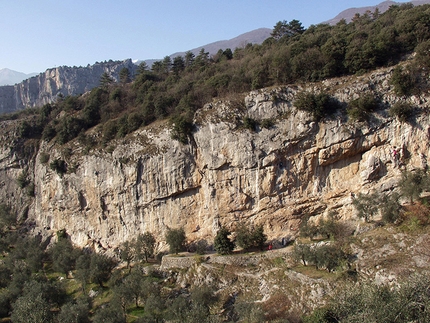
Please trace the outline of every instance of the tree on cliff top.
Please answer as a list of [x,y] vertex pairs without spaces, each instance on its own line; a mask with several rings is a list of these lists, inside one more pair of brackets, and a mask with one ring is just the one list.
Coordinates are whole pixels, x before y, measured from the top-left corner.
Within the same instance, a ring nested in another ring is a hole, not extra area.
[[294,19],[294,20],[288,22],[284,20],[285,21],[279,21],[274,27],[272,31],[271,35],[274,39],[278,40],[285,36],[290,37],[294,36],[298,34],[302,34],[305,30],[300,21]]

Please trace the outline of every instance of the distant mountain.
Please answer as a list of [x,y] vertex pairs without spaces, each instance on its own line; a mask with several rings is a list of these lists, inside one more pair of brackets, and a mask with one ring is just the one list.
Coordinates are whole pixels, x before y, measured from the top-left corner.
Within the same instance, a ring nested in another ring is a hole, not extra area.
[[0,69],[0,86],[7,85],[13,85],[19,83],[24,80],[36,75],[38,74],[36,73],[27,74],[8,69],[9,68],[3,68],[5,69]]
[[[260,44],[264,42],[268,37],[269,39],[272,29],[266,28],[260,28],[255,30],[242,34],[234,38],[228,40],[224,40],[218,41],[201,46],[190,50],[193,54],[197,55],[202,48],[211,55],[215,55],[220,49],[224,50],[228,48],[232,49],[234,52],[234,49],[246,46],[246,44]],[[149,67],[156,61],[162,60],[162,58],[158,59],[152,59],[144,60]],[[172,58],[179,56],[184,56],[186,52],[177,52],[167,56],[169,56]],[[138,65],[143,61],[141,60],[134,63]]]
[[[396,5],[401,5],[405,3],[390,1],[385,1],[375,6],[369,6],[357,8],[353,8],[347,9],[338,14],[337,16],[330,20],[323,22],[332,25],[336,24],[343,19],[345,19],[349,23],[357,12],[361,15],[369,11],[373,13],[377,7],[381,14],[382,13],[388,10],[391,6]],[[408,2],[411,3],[415,6],[426,4],[430,4],[430,0],[417,0]]]
[[[197,55],[202,48],[211,55],[213,55],[217,53],[219,49],[225,50],[225,49],[229,48],[233,50],[236,48],[240,48],[246,46],[246,44],[261,44],[265,40],[271,36],[272,29],[266,28],[261,28],[242,34],[229,40],[223,40],[207,44],[190,50],[193,54]],[[178,52],[171,55],[169,57],[183,56],[186,52]]]

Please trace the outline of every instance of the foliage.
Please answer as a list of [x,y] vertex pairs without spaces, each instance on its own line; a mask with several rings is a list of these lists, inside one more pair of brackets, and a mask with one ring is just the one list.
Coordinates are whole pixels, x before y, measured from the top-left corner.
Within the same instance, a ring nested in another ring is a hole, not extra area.
[[275,124],[274,120],[270,119],[262,119],[260,125],[263,128],[268,129],[272,128]]
[[427,322],[430,318],[430,298],[428,292],[428,288],[430,284],[428,276],[417,276],[409,281],[403,283],[397,288],[391,288],[385,285],[367,284],[349,286],[349,288],[345,288],[340,291],[325,308],[318,309],[303,319],[305,323],[353,322]]
[[374,192],[375,193],[367,194],[367,195],[360,193],[358,195],[352,202],[355,208],[356,208],[357,214],[359,218],[363,218],[366,222],[369,222],[378,212],[378,202],[380,197],[378,193]]
[[50,156],[48,153],[42,152],[40,155],[40,156],[39,160],[41,164],[45,164],[44,165],[48,163]]
[[92,323],[126,323],[126,318],[122,311],[119,303],[113,302],[111,302],[105,306],[98,309],[95,313],[92,319]]
[[125,313],[125,310],[130,303],[134,303],[137,308],[141,299],[150,294],[151,290],[149,281],[144,276],[139,270],[134,270],[124,277],[117,283],[113,287],[114,294],[118,301],[120,301]]
[[305,266],[307,265],[308,261],[312,259],[311,253],[311,249],[309,244],[302,244],[296,243],[298,244],[294,244],[293,250],[291,254],[292,259],[296,261],[297,262],[301,262]]
[[126,263],[126,268],[129,268],[131,271],[130,263],[134,260],[136,255],[135,252],[135,245],[127,240],[128,241],[123,242],[121,246],[119,248],[119,256],[121,260],[122,261]]
[[40,280],[30,280],[24,284],[23,293],[16,301],[13,305],[13,310],[11,318],[14,322],[32,322],[36,323],[45,322],[51,322],[52,318],[51,307],[61,305],[65,298],[65,291],[59,286],[54,283],[42,279]]
[[313,250],[313,255],[314,263],[317,269],[323,268],[330,272],[331,272],[341,265],[346,258],[346,255],[340,247],[336,244],[325,244],[325,245],[318,247]]
[[400,219],[401,212],[400,195],[395,192],[390,195],[386,194],[383,194],[380,198],[379,206],[381,213],[382,217],[382,221],[386,223],[394,223]]
[[[153,257],[154,255],[155,246],[156,242],[155,238],[153,234],[149,232],[145,232],[144,234],[139,234],[134,244],[135,251],[137,260],[143,260],[147,262],[149,257]],[[177,236],[179,237],[175,237],[175,239],[179,239],[181,237]]]
[[325,217],[321,217],[316,223],[312,223],[309,216],[304,216],[301,223],[299,228],[300,236],[303,237],[310,238],[311,240],[318,236],[323,237],[327,239],[332,238],[332,239],[339,238],[348,234],[348,229],[345,225],[340,222],[335,220],[334,214],[330,213]]
[[418,79],[411,68],[408,68],[405,72],[402,67],[398,66],[393,70],[392,76],[390,80],[390,84],[393,85],[395,94],[399,96],[408,96],[419,93]]
[[419,43],[416,47],[416,60],[418,65],[427,70],[430,68],[430,62],[428,58],[430,54],[430,40],[426,40],[426,41]]
[[161,322],[162,319],[164,315],[164,313],[166,309],[166,305],[164,300],[160,295],[156,294],[151,294],[146,301],[145,306],[145,313],[144,317],[147,319],[151,320],[151,322]]
[[239,317],[245,322],[252,323],[257,323],[264,322],[264,312],[261,306],[261,305],[252,302],[240,301],[240,300],[235,303],[234,308]]
[[225,227],[222,226],[218,231],[216,236],[214,240],[214,248],[219,254],[224,255],[229,254],[233,251],[235,247],[235,243],[234,242],[230,240],[229,235],[231,234],[229,230]]
[[367,94],[359,98],[351,101],[350,101],[347,108],[347,113],[349,118],[353,121],[368,121],[370,113],[378,109],[380,105],[380,102],[378,98],[371,94]]
[[90,323],[89,314],[90,316],[90,304],[88,299],[84,298],[78,298],[78,299],[67,303],[62,306],[60,312],[57,317],[57,322],[68,323]]
[[409,199],[411,205],[414,200],[418,199],[423,191],[428,191],[430,188],[430,178],[426,171],[421,169],[418,169],[414,171],[406,171],[402,172],[402,176],[399,185],[400,190],[402,196]]
[[131,76],[130,72],[128,68],[125,67],[120,70],[119,75],[120,83],[122,84],[126,84],[130,82],[131,80]]
[[60,177],[64,175],[67,171],[67,167],[65,161],[61,159],[56,159],[50,163],[50,168],[56,172]]
[[45,258],[45,247],[42,243],[40,236],[30,237],[25,236],[17,238],[14,244],[14,251],[11,257],[16,261],[20,261],[24,263],[27,269],[34,273],[40,271],[43,267],[43,262]]
[[252,131],[256,131],[257,130],[258,122],[254,119],[250,117],[245,117],[243,120],[243,126],[247,129]]
[[256,247],[263,249],[265,243],[267,239],[267,237],[264,233],[263,225],[249,226],[242,222],[237,225],[236,230],[236,245],[246,250]]
[[389,112],[390,116],[397,117],[399,121],[403,122],[407,122],[410,117],[411,117],[413,112],[413,108],[411,104],[405,102],[397,101],[389,110]]
[[103,283],[107,282],[109,280],[111,273],[113,269],[116,265],[116,261],[112,258],[106,255],[98,253],[93,253],[95,254],[91,254],[89,268],[89,278],[91,282],[96,283],[101,287],[103,287]]
[[312,264],[315,265],[316,269],[324,269],[330,272],[334,271],[337,267],[341,266],[347,257],[346,253],[342,249],[340,245],[336,243],[327,243],[322,245],[295,244],[291,256],[296,262],[301,262],[305,266]]
[[90,266],[91,258],[90,254],[86,253],[82,253],[76,260],[75,267],[76,267],[75,278],[81,283],[82,291],[85,292],[85,289],[90,279]]
[[171,122],[173,127],[172,130],[172,139],[178,140],[179,141],[184,144],[187,144],[190,136],[191,136],[193,128],[193,125],[191,121],[188,117],[181,115],[176,115],[171,117]]
[[47,323],[52,322],[52,314],[50,310],[50,304],[40,295],[34,296],[23,296],[17,299],[13,306],[13,311],[11,317],[12,321],[18,323],[36,323],[45,322]]
[[289,22],[285,21],[279,21],[274,27],[272,31],[271,35],[274,39],[279,40],[284,37],[291,37],[300,34],[302,34],[305,30],[301,23],[297,20],[293,20]]
[[205,255],[209,248],[208,242],[205,240],[200,240],[195,243],[195,252],[200,255]]
[[179,252],[184,250],[185,249],[185,245],[186,239],[185,230],[182,228],[174,229],[168,228],[165,237],[166,242],[169,246],[170,253],[178,254]]
[[100,86],[105,88],[109,86],[114,83],[114,79],[108,74],[110,73],[105,72],[101,75],[100,80]]
[[71,242],[68,238],[60,238],[49,251],[52,262],[52,266],[55,271],[67,274],[70,271],[75,268],[75,262],[77,257],[79,256]]
[[26,187],[29,183],[28,176],[28,172],[27,170],[24,170],[18,175],[17,179],[17,183],[18,185],[21,189]]
[[5,229],[16,223],[16,216],[8,205],[2,203],[1,205],[0,203],[0,233]]
[[310,92],[299,92],[294,103],[297,109],[310,113],[313,117],[317,121],[323,118],[331,115],[338,110],[340,106],[338,102],[334,98],[330,97],[327,93],[318,93],[318,94]]

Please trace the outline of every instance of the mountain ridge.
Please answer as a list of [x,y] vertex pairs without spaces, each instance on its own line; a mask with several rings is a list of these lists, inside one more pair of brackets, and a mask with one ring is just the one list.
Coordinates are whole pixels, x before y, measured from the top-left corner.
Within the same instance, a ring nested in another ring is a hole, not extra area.
[[12,70],[7,68],[2,68],[4,69],[0,69],[0,86],[9,85],[13,85],[21,82],[24,80],[34,76],[38,74],[39,73],[30,73],[28,74]]
[[350,8],[343,11],[333,18],[324,22],[322,22],[332,25],[336,24],[343,19],[347,22],[350,22],[357,13],[361,15],[367,12],[373,12],[377,9],[382,13],[388,10],[391,6],[396,5],[400,5],[410,3],[416,6],[430,3],[430,0],[421,0],[406,2],[397,2],[387,0],[389,1],[384,1],[374,6],[369,6],[354,8]]

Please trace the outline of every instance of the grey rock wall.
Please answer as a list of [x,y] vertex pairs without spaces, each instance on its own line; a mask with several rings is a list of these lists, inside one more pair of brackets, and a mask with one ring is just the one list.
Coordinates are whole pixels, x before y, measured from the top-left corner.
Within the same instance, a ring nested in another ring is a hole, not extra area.
[[119,79],[119,73],[122,68],[128,68],[132,76],[136,72],[137,66],[130,59],[122,61],[113,61],[98,63],[84,67],[71,67],[63,66],[49,69],[42,73],[13,86],[0,86],[0,114],[15,112],[26,108],[41,106],[45,104],[54,102],[59,95],[67,96],[70,95],[80,95],[100,85],[99,81],[102,74],[106,72],[112,76],[117,82]]

